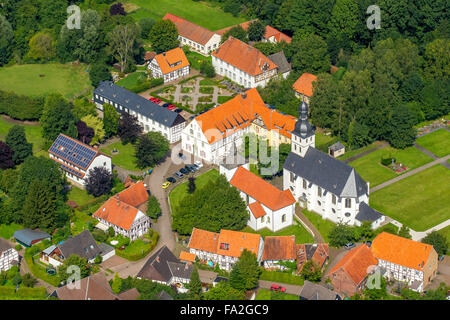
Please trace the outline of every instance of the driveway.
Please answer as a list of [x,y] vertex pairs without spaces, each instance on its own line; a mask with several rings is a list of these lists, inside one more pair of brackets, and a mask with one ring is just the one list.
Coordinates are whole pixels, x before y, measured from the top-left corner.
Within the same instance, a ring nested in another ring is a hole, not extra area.
[[286,293],[295,295],[299,296],[302,288],[302,286],[295,285],[282,283],[263,280],[259,280],[259,288],[270,290],[270,287],[275,284],[275,285],[279,285],[286,288]]

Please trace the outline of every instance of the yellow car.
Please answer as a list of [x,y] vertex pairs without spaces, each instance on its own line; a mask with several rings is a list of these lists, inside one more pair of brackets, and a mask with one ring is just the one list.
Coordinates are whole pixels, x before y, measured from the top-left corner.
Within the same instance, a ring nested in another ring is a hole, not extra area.
[[162,184],[162,188],[165,189],[171,184],[171,183],[167,181]]

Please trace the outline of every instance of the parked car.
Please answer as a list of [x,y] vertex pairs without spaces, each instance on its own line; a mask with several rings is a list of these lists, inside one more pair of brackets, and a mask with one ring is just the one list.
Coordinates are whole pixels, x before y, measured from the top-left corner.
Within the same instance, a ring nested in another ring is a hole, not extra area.
[[178,108],[174,105],[169,105],[167,108],[167,109],[172,111]]
[[348,243],[344,245],[346,246],[344,246],[346,250],[347,249],[348,250],[354,248],[355,246],[355,244],[351,242]]
[[169,103],[165,103],[161,106],[165,108],[166,108],[170,106],[170,104]]
[[171,183],[167,181],[162,184],[162,188],[164,189],[168,188]]
[[193,115],[189,117],[189,120],[194,120],[192,119],[196,118],[197,115]]
[[279,285],[275,285],[275,284],[271,286],[270,289],[270,290],[274,291],[278,291],[285,292],[286,290],[286,288]]
[[183,153],[179,153],[178,156],[180,158],[184,160],[186,160],[186,155],[185,157]]
[[189,171],[184,168],[181,168],[179,171],[183,174],[185,175],[189,174]]
[[175,183],[176,181],[176,179],[172,177],[168,177],[166,180],[171,183]]
[[195,165],[199,167],[200,168],[204,167],[203,166],[202,162],[200,160],[196,160],[198,161],[195,161]]
[[176,171],[174,175],[178,178],[182,178],[183,176],[183,174],[182,173],[178,171],[177,173]]
[[174,112],[179,113],[180,113],[184,110],[182,109],[178,109],[180,108],[176,109],[175,108]]
[[153,97],[149,99],[151,101],[157,104],[158,104],[163,100],[156,98]]
[[190,165],[185,165],[185,169],[190,172],[194,173],[195,171],[195,169]]

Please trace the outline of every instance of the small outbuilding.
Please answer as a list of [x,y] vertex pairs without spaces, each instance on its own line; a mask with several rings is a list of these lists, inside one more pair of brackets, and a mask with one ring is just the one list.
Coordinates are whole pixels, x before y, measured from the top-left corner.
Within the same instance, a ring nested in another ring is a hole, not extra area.
[[336,158],[339,156],[343,155],[345,152],[345,147],[341,142],[337,142],[329,147],[328,150],[328,154]]
[[30,247],[35,244],[40,242],[41,241],[46,239],[50,240],[52,238],[49,234],[39,230],[23,229],[19,230],[17,230],[13,235],[14,238],[17,242],[26,247]]

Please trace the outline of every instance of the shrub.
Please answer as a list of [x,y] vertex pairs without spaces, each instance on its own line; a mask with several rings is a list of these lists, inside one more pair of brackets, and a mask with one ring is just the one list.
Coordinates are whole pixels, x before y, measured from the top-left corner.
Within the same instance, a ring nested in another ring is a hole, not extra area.
[[16,94],[12,92],[7,92],[0,90],[0,114],[5,114],[15,119],[22,120],[38,120],[42,114],[44,103],[44,97],[30,97]]
[[19,251],[22,250],[22,246],[19,244],[18,243],[15,247],[15,250]]
[[104,258],[100,255],[96,255],[98,256],[94,259],[94,263],[97,264],[98,264],[102,263],[103,259]]
[[95,240],[99,242],[106,242],[108,237],[108,235],[104,232],[101,230],[97,229],[93,231],[92,234]]
[[395,164],[396,159],[392,157],[388,157],[386,158],[382,158],[381,161],[382,165],[387,166],[389,166],[392,162],[392,160]]
[[111,227],[109,227],[107,233],[108,231],[108,235],[111,237],[114,237],[115,233],[114,229]]

